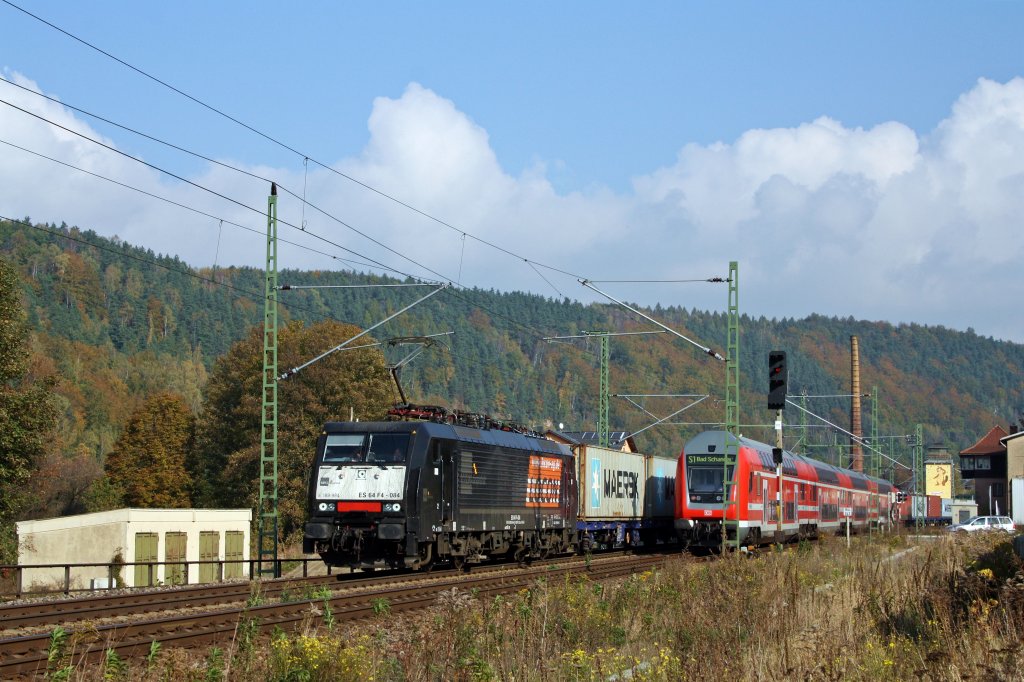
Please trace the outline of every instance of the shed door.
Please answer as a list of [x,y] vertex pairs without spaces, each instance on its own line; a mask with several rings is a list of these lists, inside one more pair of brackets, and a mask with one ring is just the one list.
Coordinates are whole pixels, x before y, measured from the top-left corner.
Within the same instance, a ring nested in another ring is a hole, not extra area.
[[[155,585],[156,567],[155,563],[158,556],[158,533],[135,533],[135,554],[134,561],[136,565],[133,585],[137,587]],[[137,565],[148,563],[150,565]]]
[[244,541],[244,533],[241,531],[226,531],[225,536],[225,569],[224,576],[226,579],[243,577]]
[[215,563],[204,563],[207,562],[216,562],[220,559],[219,552],[219,545],[220,535],[218,531],[202,531],[200,534],[200,561],[199,578],[199,583],[208,583],[218,581],[220,575],[219,564]]
[[187,534],[182,532],[167,532],[165,539],[165,572],[167,585],[181,585],[187,583],[187,563],[186,565]]

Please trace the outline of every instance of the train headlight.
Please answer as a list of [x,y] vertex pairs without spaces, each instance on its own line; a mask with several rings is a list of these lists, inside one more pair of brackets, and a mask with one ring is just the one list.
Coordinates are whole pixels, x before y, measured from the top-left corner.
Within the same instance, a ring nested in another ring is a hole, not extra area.
[[320,502],[318,506],[319,511],[335,511],[335,504],[328,502]]
[[385,503],[383,506],[383,512],[397,512],[401,510],[401,506],[400,503]]

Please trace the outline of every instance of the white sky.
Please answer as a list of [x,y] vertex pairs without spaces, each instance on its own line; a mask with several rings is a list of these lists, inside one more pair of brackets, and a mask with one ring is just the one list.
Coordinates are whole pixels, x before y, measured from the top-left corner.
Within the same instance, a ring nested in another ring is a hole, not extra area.
[[[928,115],[886,118],[878,102],[870,115],[819,101],[782,115],[767,102],[763,125],[752,102],[742,114],[720,111],[728,124],[719,138],[708,132],[716,108],[705,101],[701,133],[688,137],[685,128],[644,140],[656,153],[629,157],[627,174],[613,178],[618,141],[605,113],[523,106],[498,117],[476,113],[480,92],[460,83],[447,90],[410,65],[400,89],[401,70],[392,62],[377,94],[348,102],[344,119],[361,110],[363,134],[348,138],[331,128],[314,131],[294,114],[276,121],[262,110],[232,108],[234,88],[220,63],[207,79],[193,71],[178,72],[163,54],[156,75],[190,92],[222,93],[211,102],[284,141],[320,134],[332,156],[301,148],[315,158],[458,228],[445,227],[330,173],[275,150],[262,157],[252,136],[215,132],[227,125],[193,106],[185,115],[163,101],[174,97],[106,62],[111,75],[90,64],[91,53],[2,5],[0,16],[18,22],[20,40],[87,54],[55,74],[53,59],[0,51],[4,78],[275,180],[333,215],[417,262],[403,260],[283,193],[279,217],[339,244],[418,277],[456,279],[467,285],[594,300],[574,277],[538,266],[544,279],[523,258],[594,280],[685,279],[725,276],[729,260],[740,261],[740,311],[774,318],[819,313],[868,319],[937,324],[1024,343],[1024,318],[1016,310],[1024,285],[1020,220],[1024,198],[1024,82],[1005,60],[965,81]],[[180,182],[0,103],[0,139],[252,228],[256,235],[226,225],[218,244],[218,222],[0,144],[0,215],[70,223],[182,258],[193,265],[226,264],[262,265],[266,183],[179,156],[0,81],[0,99],[146,159],[253,208],[253,212]],[[707,284],[640,285],[608,283],[600,288],[628,301],[724,310],[725,287]],[[282,246],[281,266],[332,270],[340,262],[293,247]],[[564,89],[587,99],[592,76],[582,64],[561,74]],[[559,132],[587,150],[565,159],[535,143]],[[622,107],[615,124],[639,134],[648,127],[646,111]],[[281,235],[343,258],[343,251],[282,226]],[[906,90],[934,101],[926,73]],[[469,239],[464,245],[459,230],[512,251],[513,257]],[[53,16],[62,28],[88,34],[71,16]],[[306,64],[331,88],[330,67]],[[599,157],[604,146],[608,156],[592,173],[584,160]],[[494,63],[500,56],[480,47],[479,61]],[[47,17],[48,6],[37,2],[30,10]],[[540,126],[551,130],[528,139],[524,135]],[[139,50],[135,33],[124,58]],[[100,46],[120,56],[117,41]],[[500,139],[480,119],[494,120]],[[149,69],[143,50],[136,65]],[[322,110],[312,119],[325,126]]]

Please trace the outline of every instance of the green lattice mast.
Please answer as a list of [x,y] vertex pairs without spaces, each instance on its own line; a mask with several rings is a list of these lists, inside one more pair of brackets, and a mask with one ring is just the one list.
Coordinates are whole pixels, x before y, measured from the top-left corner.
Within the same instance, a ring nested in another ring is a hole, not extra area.
[[870,454],[872,463],[870,468],[871,474],[876,477],[880,477],[881,473],[881,456],[880,452],[881,446],[878,439],[878,387],[874,386],[872,390],[872,413],[871,444],[872,448]]
[[[726,431],[726,441],[724,445],[722,546],[723,552],[727,549],[728,528],[732,527],[735,531],[734,536],[735,547],[739,548],[740,540],[737,505],[733,499],[736,485],[735,476],[739,442],[739,325],[738,298],[738,263],[733,261],[729,263],[728,292],[728,317],[725,401],[726,407],[725,427]],[[730,507],[733,508],[733,519],[728,519]]]
[[601,357],[598,426],[598,441],[600,446],[608,448],[610,444],[609,405],[609,394],[610,390],[609,373],[610,355],[609,346],[610,340],[608,335],[603,335],[601,339]]
[[263,353],[262,404],[258,528],[258,572],[261,577],[279,577],[278,548],[278,406],[277,398],[278,328],[277,197],[276,184],[272,184],[271,193],[268,199],[267,244],[265,279],[264,334]]
[[[915,428],[914,443],[912,458],[913,470],[913,491],[915,495],[924,495],[925,490],[924,479],[924,453],[923,430],[922,424],[918,423]],[[922,513],[927,514],[927,502],[923,502],[923,512],[920,498],[915,498],[913,505],[916,529],[919,531],[922,524]]]

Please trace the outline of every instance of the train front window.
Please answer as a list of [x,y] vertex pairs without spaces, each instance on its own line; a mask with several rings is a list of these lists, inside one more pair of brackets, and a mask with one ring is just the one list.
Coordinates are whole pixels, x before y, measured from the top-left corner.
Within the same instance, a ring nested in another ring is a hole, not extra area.
[[385,463],[405,463],[410,438],[409,434],[371,434],[366,462]]
[[706,493],[721,494],[723,490],[723,468],[720,466],[716,467],[690,467],[687,473],[687,477],[690,493]]
[[324,463],[337,463],[362,462],[366,459],[364,446],[365,434],[327,434],[323,458]]

